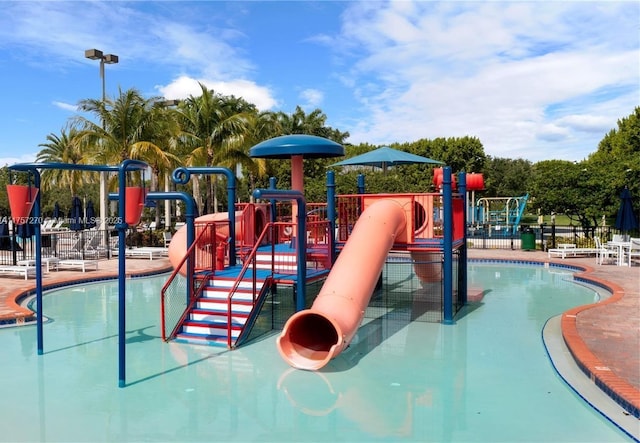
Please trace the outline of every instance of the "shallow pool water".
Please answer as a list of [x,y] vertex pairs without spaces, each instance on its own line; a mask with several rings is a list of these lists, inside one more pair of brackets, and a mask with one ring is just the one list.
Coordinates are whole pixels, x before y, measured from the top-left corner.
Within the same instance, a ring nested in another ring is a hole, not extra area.
[[276,332],[236,350],[162,342],[160,335],[159,290],[166,277],[128,280],[127,296],[127,387],[118,389],[117,330],[117,282],[97,283],[47,292],[43,300],[44,315],[52,320],[44,326],[44,356],[36,355],[36,330],[34,326],[0,329],[0,381],[2,389],[0,441],[120,442],[125,441],[333,441],[343,441],[612,442],[630,439],[579,398],[554,372],[540,336],[546,320],[573,306],[593,302],[597,297],[595,290],[572,283],[569,272],[517,265],[469,264],[469,286],[484,290],[484,298],[465,307],[457,316],[454,325],[402,321],[403,316],[387,315],[366,319],[351,346],[320,372],[293,371],[278,355],[275,344]]

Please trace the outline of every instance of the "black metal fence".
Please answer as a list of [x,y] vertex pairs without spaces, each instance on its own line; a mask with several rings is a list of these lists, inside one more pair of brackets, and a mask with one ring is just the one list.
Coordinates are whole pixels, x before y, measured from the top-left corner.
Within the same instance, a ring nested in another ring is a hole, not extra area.
[[[611,226],[601,226],[585,228],[578,226],[562,226],[554,224],[543,224],[541,225],[521,225],[518,229],[508,226],[504,226],[499,229],[490,225],[479,225],[471,227],[467,230],[468,247],[476,249],[524,249],[527,245],[522,242],[523,236],[532,231],[535,236],[535,249],[544,251],[555,247],[559,244],[568,243],[574,244],[578,247],[595,247],[594,237],[598,237],[604,242],[611,240],[615,234],[622,234],[621,231]],[[639,231],[625,233],[634,237],[640,236]]]
[[[84,230],[82,231],[67,231],[43,232],[41,236],[41,249],[43,257],[56,257],[66,259],[107,259],[111,257],[113,249],[117,247],[117,231]],[[34,259],[36,245],[35,236],[22,237],[14,233],[8,235],[0,236],[0,265],[16,265],[19,261]]]

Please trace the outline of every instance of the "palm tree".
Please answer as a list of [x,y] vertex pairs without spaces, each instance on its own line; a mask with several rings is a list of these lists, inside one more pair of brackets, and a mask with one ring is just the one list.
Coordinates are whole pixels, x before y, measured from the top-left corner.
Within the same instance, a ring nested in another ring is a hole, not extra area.
[[[200,84],[202,94],[197,97],[191,96],[179,105],[178,111],[181,117],[179,121],[182,129],[181,142],[190,152],[186,163],[191,166],[222,166],[234,168],[236,164],[247,161],[248,157],[245,147],[245,143],[252,119],[257,112],[256,107],[241,98],[220,95]],[[216,180],[211,180],[211,176],[206,176],[207,189],[203,212],[217,211]],[[203,207],[198,195],[194,193],[201,209]]]
[[[256,114],[251,120],[248,135],[245,140],[244,150],[247,154],[245,159],[239,162],[242,169],[248,175],[249,183],[249,189],[254,189],[256,186],[256,178],[267,176],[268,167],[266,159],[248,157],[248,153],[251,147],[263,141],[283,134],[282,126],[279,113],[268,111],[264,111]],[[254,197],[250,196],[251,200]]]
[[[51,133],[46,136],[47,142],[38,145],[43,148],[37,155],[36,161],[46,163],[82,164],[86,162],[86,157],[83,153],[78,143],[78,138],[79,130],[74,126],[69,126],[62,129],[59,135]],[[49,190],[56,186],[68,186],[72,195],[76,195],[79,188],[91,180],[91,176],[78,170],[58,169],[45,169],[41,177],[42,181],[41,185],[44,190]]]
[[[178,138],[180,134],[180,128],[178,124],[176,111],[158,103],[151,111],[154,115],[153,118],[156,123],[153,128],[154,132],[143,137],[151,141],[150,143],[140,143],[134,155],[148,163],[152,171],[150,187],[151,191],[155,191],[160,190],[163,184],[165,191],[169,191],[169,172],[183,164],[176,150]],[[167,204],[165,214],[165,221],[167,228],[170,224],[170,214],[169,207]],[[156,225],[160,226],[160,211],[155,211],[156,221]],[[161,153],[154,148],[161,145],[163,148]]]
[[[81,101],[79,106],[82,111],[93,113],[102,121],[102,126],[81,116],[76,118],[77,123],[83,128],[78,135],[81,144],[88,149],[91,160],[97,164],[117,164],[127,159],[141,160],[150,164],[155,175],[167,169],[174,163],[179,163],[178,157],[168,151],[169,138],[178,133],[176,123],[169,118],[169,113],[157,106],[159,98],[145,99],[134,88],[126,91],[121,91],[115,101],[89,99]],[[161,143],[167,143],[167,149],[162,148]]]
[[[103,100],[89,99],[81,101],[79,105],[80,110],[94,114],[99,118],[101,125],[81,116],[76,117],[76,123],[82,128],[78,135],[79,142],[86,151],[91,163],[109,165],[118,164],[127,159],[145,160],[151,167],[152,175],[151,179],[153,188],[157,187],[158,177],[174,163],[179,163],[178,158],[167,149],[162,148],[162,143],[169,143],[170,135],[176,126],[158,104],[159,98],[145,99],[135,88],[124,91],[120,90],[117,98]],[[141,180],[138,173],[131,180]]]
[[281,125],[282,135],[297,134],[304,134],[313,135],[329,139],[343,145],[350,134],[347,132],[342,132],[327,126],[326,125],[327,116],[318,108],[308,114],[298,105],[293,114],[290,115],[282,112],[278,113],[278,119]]

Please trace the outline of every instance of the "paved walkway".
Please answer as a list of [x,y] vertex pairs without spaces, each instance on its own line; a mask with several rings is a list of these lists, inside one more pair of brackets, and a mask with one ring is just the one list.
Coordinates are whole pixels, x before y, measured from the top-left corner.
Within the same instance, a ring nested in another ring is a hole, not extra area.
[[[637,417],[640,410],[640,267],[635,266],[631,268],[612,265],[596,265],[595,258],[582,258],[552,259],[553,262],[579,266],[585,269],[581,276],[610,289],[614,295],[599,304],[577,307],[564,313],[561,320],[562,333],[566,343],[578,365],[596,384],[619,403],[629,406]],[[0,282],[0,323],[31,316],[32,312],[15,303],[26,292],[34,291],[35,283],[33,279],[26,280],[14,277],[1,277]],[[104,260],[99,262],[99,269],[95,271],[60,271],[43,274],[43,288],[58,286],[65,283],[117,277],[118,260]],[[503,260],[549,261],[546,254],[539,251],[469,249],[469,258],[481,258]],[[170,270],[168,259],[127,259],[127,274],[145,274]]]

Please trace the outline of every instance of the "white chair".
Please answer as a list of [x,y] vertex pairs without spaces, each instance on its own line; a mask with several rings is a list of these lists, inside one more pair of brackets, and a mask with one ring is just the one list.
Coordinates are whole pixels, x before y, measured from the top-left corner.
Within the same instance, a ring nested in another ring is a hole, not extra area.
[[629,237],[628,235],[618,234],[614,234],[612,238],[612,241],[615,242],[627,242],[629,241]]
[[165,249],[168,248],[170,242],[172,238],[172,236],[171,232],[167,231],[164,231],[163,233],[164,247]]
[[612,260],[617,261],[618,253],[617,249],[610,248],[603,244],[602,243],[599,237],[594,237],[596,248],[596,264],[602,265],[605,260]]
[[54,231],[63,230],[68,230],[68,228],[64,228],[63,225],[65,222],[63,219],[58,221],[53,225],[52,226],[50,230]]
[[55,223],[55,219],[49,219],[45,220],[41,227],[42,232],[43,231],[47,231],[52,230],[53,227]]
[[625,260],[629,259],[628,260],[628,264],[631,268],[633,259],[640,259],[640,238],[631,238],[630,241],[631,245],[629,251],[624,255],[626,255]]

